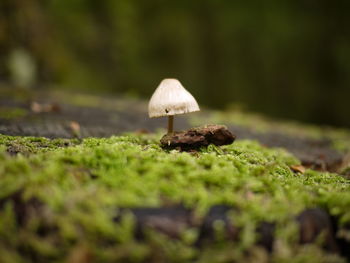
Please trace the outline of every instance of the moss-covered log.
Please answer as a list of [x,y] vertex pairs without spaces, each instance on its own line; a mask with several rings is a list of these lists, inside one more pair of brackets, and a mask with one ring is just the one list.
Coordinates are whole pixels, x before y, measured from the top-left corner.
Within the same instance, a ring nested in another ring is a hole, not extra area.
[[[0,136],[0,257],[2,262],[48,262],[52,261],[91,262],[167,262],[176,260],[183,262],[228,262],[232,261],[245,262],[252,260],[264,261],[307,262],[314,259],[320,262],[343,262],[346,250],[341,249],[348,244],[350,192],[348,180],[340,175],[310,170],[298,174],[290,168],[301,162],[283,149],[270,149],[250,140],[239,140],[231,145],[219,147],[211,146],[196,153],[163,150],[159,144],[159,135],[131,135],[77,140]],[[321,212],[302,213],[310,208],[321,208],[325,215],[324,223],[315,223],[313,215]],[[162,217],[162,208],[183,207],[180,212]],[[328,215],[332,217],[334,224],[330,227]],[[19,149],[14,154],[13,147]]]

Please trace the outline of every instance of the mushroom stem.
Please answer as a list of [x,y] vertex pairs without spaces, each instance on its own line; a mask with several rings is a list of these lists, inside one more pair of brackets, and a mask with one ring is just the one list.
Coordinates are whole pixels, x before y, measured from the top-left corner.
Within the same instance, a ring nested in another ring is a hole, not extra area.
[[172,115],[170,116],[168,116],[168,134],[172,133],[173,131],[173,124],[174,116]]

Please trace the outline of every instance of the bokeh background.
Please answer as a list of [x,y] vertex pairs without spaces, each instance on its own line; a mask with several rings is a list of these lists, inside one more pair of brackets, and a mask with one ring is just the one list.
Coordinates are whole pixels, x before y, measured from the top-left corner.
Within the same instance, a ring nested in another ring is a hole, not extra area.
[[202,105],[220,109],[236,107],[281,118],[288,118],[320,124],[350,127],[350,0],[289,0],[283,1],[263,0],[240,1],[226,0],[33,0],[0,0],[0,77],[1,87],[7,86],[38,89],[56,88],[106,94],[125,94],[148,98],[161,80],[166,77],[177,77]]

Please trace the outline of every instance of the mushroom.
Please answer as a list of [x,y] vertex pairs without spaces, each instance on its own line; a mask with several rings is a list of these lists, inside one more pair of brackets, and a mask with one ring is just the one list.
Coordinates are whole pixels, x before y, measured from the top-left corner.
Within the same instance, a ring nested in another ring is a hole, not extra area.
[[159,85],[152,96],[149,103],[148,107],[149,117],[152,118],[157,117],[168,116],[168,133],[173,132],[173,123],[174,115],[184,114],[191,112],[200,111],[199,107],[195,99],[182,85],[177,79],[164,79]]

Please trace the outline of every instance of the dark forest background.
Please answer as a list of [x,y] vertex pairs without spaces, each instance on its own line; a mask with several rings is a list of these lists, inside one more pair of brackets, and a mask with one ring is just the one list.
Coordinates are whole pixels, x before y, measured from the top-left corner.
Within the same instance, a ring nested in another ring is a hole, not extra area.
[[148,98],[161,80],[166,77],[177,77],[198,100],[200,104],[220,109],[233,105],[274,116],[316,123],[350,127],[350,0],[288,0],[284,1],[260,0],[243,1],[223,0],[13,0],[0,0],[0,80],[2,86],[17,86],[29,88],[44,89],[54,85],[67,91],[76,90],[106,94],[126,94]]

